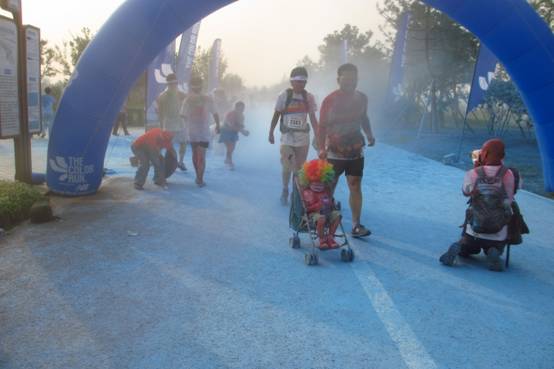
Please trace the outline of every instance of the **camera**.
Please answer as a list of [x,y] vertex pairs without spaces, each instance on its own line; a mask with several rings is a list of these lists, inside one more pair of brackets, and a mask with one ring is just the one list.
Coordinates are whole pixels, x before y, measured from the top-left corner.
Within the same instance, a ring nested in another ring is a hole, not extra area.
[[476,149],[471,152],[471,157],[472,163],[475,165],[479,160],[480,162],[480,157],[481,151],[480,149]]

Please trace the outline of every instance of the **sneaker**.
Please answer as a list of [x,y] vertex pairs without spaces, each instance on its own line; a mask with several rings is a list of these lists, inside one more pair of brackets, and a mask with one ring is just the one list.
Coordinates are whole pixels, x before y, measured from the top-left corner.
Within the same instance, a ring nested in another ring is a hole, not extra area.
[[327,242],[329,248],[338,248],[340,246],[333,237],[328,237]]
[[178,168],[182,171],[186,171],[187,169],[184,163],[183,162],[179,162],[177,165]]
[[453,266],[459,253],[461,249],[461,245],[457,242],[454,242],[444,254],[440,256],[439,261],[443,264],[447,266]]
[[282,206],[287,206],[288,204],[288,197],[289,195],[288,190],[283,190],[281,195],[280,200]]
[[319,244],[319,248],[323,250],[326,249],[330,248],[330,247],[326,239],[320,239]]
[[134,186],[135,189],[138,190],[144,190],[143,186],[139,184],[135,183]]
[[154,182],[155,185],[160,187],[164,190],[167,190],[168,188],[167,182]]
[[492,271],[500,272],[504,271],[504,264],[501,258],[500,259],[500,254],[499,250],[495,247],[492,247],[487,250],[486,255],[487,253],[487,259],[488,269]]
[[361,224],[357,224],[359,225],[354,226],[351,233],[353,237],[357,238],[361,237],[365,237],[371,235],[371,231],[362,225]]

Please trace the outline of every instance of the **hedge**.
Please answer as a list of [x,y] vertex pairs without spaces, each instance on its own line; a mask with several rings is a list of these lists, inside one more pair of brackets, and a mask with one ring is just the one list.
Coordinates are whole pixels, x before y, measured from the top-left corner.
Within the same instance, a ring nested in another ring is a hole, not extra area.
[[20,182],[2,181],[0,179],[0,227],[6,229],[28,218],[30,209],[35,202],[43,198],[43,195],[35,188],[29,185]]

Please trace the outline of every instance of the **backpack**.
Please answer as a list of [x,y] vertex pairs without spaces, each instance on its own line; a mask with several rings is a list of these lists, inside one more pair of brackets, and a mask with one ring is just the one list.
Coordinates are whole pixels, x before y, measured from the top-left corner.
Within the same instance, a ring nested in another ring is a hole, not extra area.
[[[289,88],[286,91],[286,95],[287,93],[285,104],[284,111],[281,115],[280,122],[280,133],[297,132],[303,132],[307,133],[311,130],[308,124],[306,129],[295,129],[285,126],[284,121],[284,114],[291,103],[293,99],[293,90]],[[303,103],[307,106],[309,105],[307,91],[303,89],[301,93],[303,99]]]
[[489,177],[486,175],[483,167],[478,167],[476,171],[478,175],[473,193],[470,199],[470,205],[468,211],[468,222],[471,226],[474,232],[485,234],[493,234],[499,232],[503,227],[509,223],[512,216],[512,209],[507,201],[507,195],[503,183],[503,178],[508,169],[502,165],[494,177]]

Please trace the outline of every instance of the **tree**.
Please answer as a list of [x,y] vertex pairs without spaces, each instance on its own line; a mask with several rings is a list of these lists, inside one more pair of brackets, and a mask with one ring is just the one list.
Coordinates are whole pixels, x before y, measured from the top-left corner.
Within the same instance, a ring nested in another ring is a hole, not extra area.
[[[309,91],[328,91],[336,88],[336,70],[342,64],[343,44],[344,40],[348,40],[348,49],[347,53],[348,61],[356,65],[360,72],[360,87],[375,101],[379,102],[384,94],[386,82],[387,68],[385,53],[381,50],[382,46],[378,43],[371,44],[371,39],[373,35],[371,31],[361,32],[357,26],[347,24],[340,30],[336,30],[328,34],[323,38],[323,42],[318,48],[320,54],[317,63],[307,55],[296,64],[307,68],[309,75]],[[288,85],[287,79],[277,85],[282,86]]]
[[[521,97],[519,92],[512,81],[506,78],[502,78],[501,74],[497,74],[497,78],[492,81],[487,91],[485,101],[487,109],[490,114],[489,133],[498,136],[502,136],[511,123],[515,122],[519,125],[522,135],[526,138],[525,128],[529,129],[532,125],[528,113],[527,109]],[[521,121],[525,121],[528,127],[522,127]],[[528,118],[523,119],[524,116]]]
[[408,43],[406,51],[406,67],[405,71],[406,91],[408,99],[415,102],[421,101],[424,95],[429,95],[432,101],[433,113],[433,126],[434,130],[445,123],[447,110],[453,111],[457,114],[459,96],[463,86],[468,84],[471,78],[478,47],[478,41],[472,34],[444,14],[421,3],[404,0],[383,0],[382,5],[377,8],[386,21],[386,26],[382,28],[391,46],[393,41],[403,13],[408,11],[412,14],[408,35]]
[[229,73],[224,76],[221,81],[221,86],[226,92],[228,97],[234,100],[233,97],[237,97],[243,94],[245,89],[242,78],[236,74]]
[[55,77],[59,72],[55,65],[56,53],[55,49],[49,46],[48,41],[44,39],[40,41],[40,46],[41,54],[40,52],[41,72],[41,80],[47,78]]
[[533,6],[542,17],[552,30],[554,30],[554,2],[551,0],[532,0],[531,3]]
[[61,47],[57,45],[54,50],[55,55],[54,59],[58,63],[61,73],[65,78],[67,82],[72,74],[82,54],[94,36],[90,29],[86,27],[83,27],[78,35],[71,35],[70,41],[64,41]]
[[376,48],[371,46],[370,43],[373,33],[369,30],[363,33],[361,33],[358,27],[346,24],[341,31],[334,31],[334,32],[325,36],[323,40],[323,44],[318,47],[321,55],[320,62],[322,69],[336,69],[342,62],[341,58],[343,45],[343,41],[347,41],[348,45],[347,55],[349,60],[358,59],[371,50],[377,58],[384,56]]
[[[207,83],[209,76],[209,68],[211,56],[211,50],[204,50],[199,46],[192,68],[192,74],[198,76],[202,78],[204,82],[204,88],[207,88]],[[224,78],[228,67],[228,63],[222,53],[221,57],[219,69],[219,78],[221,82]]]

